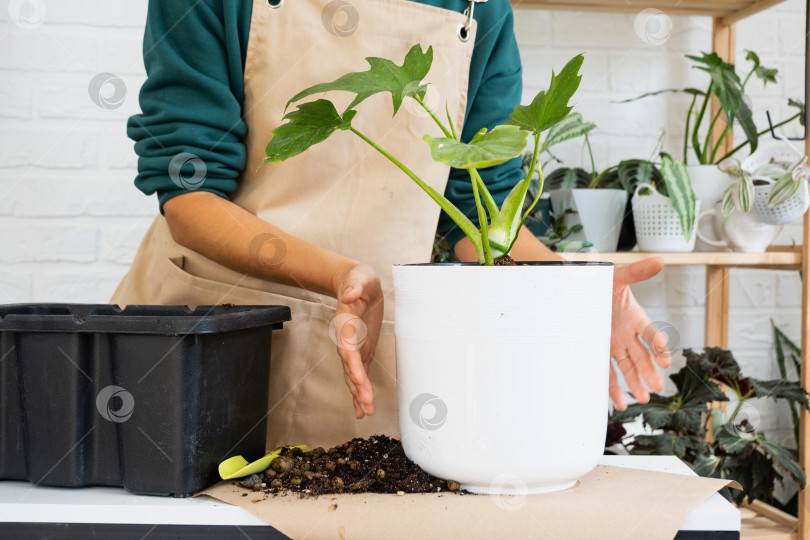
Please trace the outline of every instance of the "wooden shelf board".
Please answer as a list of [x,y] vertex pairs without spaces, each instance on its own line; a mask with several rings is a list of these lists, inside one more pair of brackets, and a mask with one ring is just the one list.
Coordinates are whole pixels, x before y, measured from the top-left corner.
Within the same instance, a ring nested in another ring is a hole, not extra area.
[[802,254],[798,249],[786,249],[780,245],[771,250],[764,253],[699,252],[677,253],[620,252],[616,253],[564,253],[560,254],[567,260],[592,262],[599,261],[611,262],[615,264],[629,264],[650,257],[661,257],[667,265],[701,265],[733,267],[763,268],[781,270],[800,270]]
[[760,501],[756,501],[753,505],[745,504],[739,508],[741,513],[741,531],[740,538],[747,540],[797,540],[798,536],[797,531],[798,522],[797,518],[784,513]]
[[598,11],[620,11],[634,13],[650,8],[658,9],[668,14],[675,15],[702,15],[721,18],[726,25],[737,21],[783,2],[784,0],[629,0],[511,0],[512,6],[516,8],[529,8],[553,10]]

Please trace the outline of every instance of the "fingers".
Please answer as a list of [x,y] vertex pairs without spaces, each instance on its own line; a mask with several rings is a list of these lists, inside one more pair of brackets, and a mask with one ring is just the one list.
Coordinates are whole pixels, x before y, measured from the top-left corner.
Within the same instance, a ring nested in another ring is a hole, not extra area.
[[359,415],[356,417],[361,418],[365,415],[373,415],[374,411],[373,396],[373,391],[360,355],[359,351],[338,348],[338,352],[343,363],[344,373],[344,379],[355,402],[355,412]]
[[671,363],[671,352],[669,349],[666,336],[662,331],[656,329],[652,337],[648,341],[648,345],[653,353],[656,363],[663,368],[668,368]]
[[628,345],[627,349],[632,361],[643,380],[652,391],[659,392],[663,389],[663,381],[655,367],[651,355],[638,339],[633,339]]
[[659,257],[651,257],[631,264],[626,266],[618,267],[615,270],[614,281],[619,285],[628,285],[649,279],[658,274],[664,268],[664,261]]
[[638,370],[629,353],[626,351],[618,358],[616,358],[616,363],[621,371],[628,386],[634,398],[640,403],[645,403],[649,401],[649,395],[640,378]]
[[623,410],[627,408],[627,403],[623,393],[618,383],[615,368],[611,362],[610,369],[610,379],[609,394],[616,408],[620,410]]

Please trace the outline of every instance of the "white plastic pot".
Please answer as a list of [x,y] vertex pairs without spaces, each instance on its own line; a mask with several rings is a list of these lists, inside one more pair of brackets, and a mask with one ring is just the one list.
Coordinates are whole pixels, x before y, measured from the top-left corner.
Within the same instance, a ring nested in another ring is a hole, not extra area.
[[471,264],[444,264],[397,266],[393,267],[399,413],[402,442],[406,455],[430,474],[460,482],[463,488],[480,493],[540,493],[568,488],[596,466],[604,450],[608,397],[613,266],[605,263],[530,263],[526,266],[488,267]]
[[[631,201],[638,245],[641,251],[652,252],[690,252],[694,249],[696,234],[696,223],[693,229],[690,239],[686,239],[683,234],[679,216],[677,212],[669,199],[657,192],[653,186],[645,183],[638,186]],[[695,222],[700,212],[700,201],[696,201],[695,208]],[[646,195],[641,195],[640,191],[645,188],[652,192]]]
[[562,200],[567,208],[576,210],[577,214],[568,216],[566,223],[569,228],[577,224],[583,224],[583,230],[572,234],[566,239],[573,241],[586,241],[594,244],[594,249],[598,252],[616,252],[627,202],[627,194],[626,190],[610,189],[567,189],[565,190],[551,190],[550,195],[553,212],[560,212]]

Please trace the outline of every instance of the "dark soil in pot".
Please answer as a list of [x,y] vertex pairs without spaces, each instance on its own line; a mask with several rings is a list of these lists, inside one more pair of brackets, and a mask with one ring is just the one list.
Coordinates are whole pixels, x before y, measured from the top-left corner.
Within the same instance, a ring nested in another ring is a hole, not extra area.
[[286,449],[271,464],[265,472],[233,483],[253,492],[263,492],[269,494],[299,493],[303,496],[345,493],[385,493],[390,494],[452,492],[459,492],[458,482],[443,480],[428,474],[406,457],[400,441],[383,435],[376,435],[365,439],[357,438],[327,450],[321,447],[304,452],[297,448]]

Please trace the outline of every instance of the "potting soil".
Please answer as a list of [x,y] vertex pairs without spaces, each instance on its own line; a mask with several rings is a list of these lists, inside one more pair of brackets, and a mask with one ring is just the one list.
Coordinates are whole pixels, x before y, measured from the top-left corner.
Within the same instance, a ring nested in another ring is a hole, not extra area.
[[233,482],[247,490],[272,494],[299,493],[304,496],[343,493],[384,493],[391,494],[449,492],[459,492],[458,482],[444,480],[428,474],[406,457],[400,441],[383,435],[376,435],[365,439],[357,438],[327,450],[320,447],[304,452],[297,448],[286,448],[263,473]]

